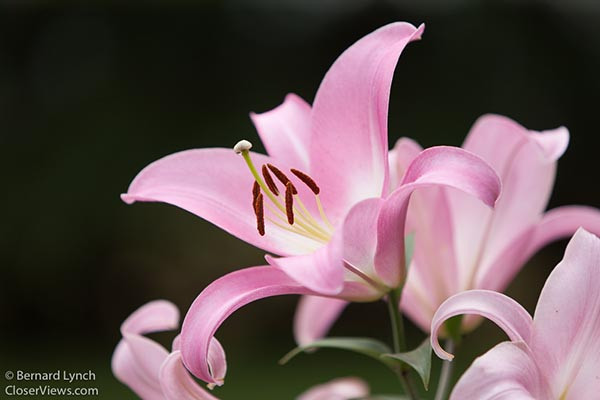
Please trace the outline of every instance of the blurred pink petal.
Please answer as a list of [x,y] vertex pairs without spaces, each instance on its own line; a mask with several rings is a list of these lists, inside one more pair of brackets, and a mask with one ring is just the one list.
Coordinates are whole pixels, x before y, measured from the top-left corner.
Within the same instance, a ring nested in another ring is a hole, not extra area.
[[[128,317],[121,327],[123,338],[116,347],[112,360],[112,371],[118,379],[129,387],[144,400],[213,400],[217,399],[200,387],[191,377],[181,362],[179,350],[175,350],[170,354],[166,349],[156,342],[141,335],[164,330],[176,329],[178,327],[179,311],[172,303],[162,300],[158,300],[146,304],[138,309]],[[214,338],[210,350],[209,359],[213,373],[224,377],[226,370],[225,356],[222,347]],[[178,347],[178,336],[173,343],[174,348]]]
[[296,342],[299,346],[303,346],[323,337],[329,330],[334,321],[335,321],[349,302],[334,298],[329,298],[307,295],[309,296],[302,296],[297,308],[294,320],[294,334]]
[[123,338],[119,343],[113,355],[112,362],[112,371],[118,379],[129,387],[144,400],[160,400],[164,399],[158,379],[158,374],[161,364],[168,355],[167,350],[155,342],[142,336],[143,334],[167,330],[176,329],[179,322],[179,312],[176,306],[169,302],[162,300],[157,300],[144,305],[131,314],[123,323],[121,327]]
[[389,167],[389,171],[390,191],[395,190],[402,180],[407,168],[413,160],[423,149],[417,142],[410,138],[402,137],[396,143],[393,149],[389,151],[388,155]]
[[181,358],[181,354],[178,350],[168,356],[160,369],[159,378],[162,390],[166,400],[218,400],[217,398],[200,387],[190,375],[183,365]]
[[[410,289],[404,291],[401,303],[404,312],[420,327],[425,331],[429,331],[430,319],[436,307],[444,301],[446,294],[458,286],[459,275],[460,271],[456,262],[453,244],[453,220],[446,194],[447,188],[432,187],[420,190],[412,196],[407,217],[407,232],[414,234],[414,246],[412,260],[407,279],[411,282]],[[439,266],[434,273],[426,268],[421,268],[420,265],[429,266]]]
[[345,378],[340,378],[332,380],[326,383],[315,386],[298,397],[297,400],[349,400],[361,398],[369,395],[369,387],[362,379],[350,377]]
[[495,115],[486,115],[478,119],[463,144],[463,148],[476,154],[484,159],[496,170],[502,181],[503,191],[494,211],[483,209],[481,205],[459,194],[449,193],[454,219],[461,222],[456,224],[457,254],[463,264],[476,262],[477,253],[473,249],[480,246],[486,250],[475,273],[484,270],[489,261],[497,256],[518,232],[539,220],[547,204],[553,186],[556,169],[556,161],[563,152],[553,151],[546,151],[546,147],[556,147],[556,141],[562,142],[561,149],[565,151],[569,138],[568,131],[564,128],[539,133],[529,131],[510,119]]
[[512,390],[517,398],[576,400],[596,398],[600,390],[598,375],[600,368],[600,296],[598,290],[600,286],[600,239],[580,228],[569,243],[563,259],[549,276],[540,296],[532,322],[528,321],[529,316],[523,309],[507,297],[499,293],[484,291],[466,291],[453,296],[443,303],[435,315],[432,324],[432,346],[437,355],[447,359],[452,358],[440,348],[437,338],[438,329],[450,317],[463,313],[477,313],[491,319],[503,328],[514,342],[498,346],[479,358],[459,381],[452,398],[458,399],[482,399],[513,398],[508,396]]
[[544,246],[553,241],[569,237],[580,227],[585,227],[585,229],[596,233],[600,232],[600,212],[596,208],[584,206],[564,206],[549,210],[537,224],[533,233],[533,237],[529,244],[527,251],[527,256],[532,255]]
[[522,342],[504,342],[499,344],[482,356],[477,358],[457,383],[452,392],[450,400],[536,400],[551,399],[546,392],[545,386],[536,364],[527,345]]
[[179,311],[173,303],[165,300],[154,300],[140,307],[125,320],[121,326],[121,331],[122,335],[133,334],[141,335],[149,333],[176,329],[179,324]]
[[[415,232],[415,249],[409,277],[403,293],[402,308],[421,328],[427,331],[434,311],[447,298],[466,289],[504,290],[530,257],[543,246],[551,241],[571,235],[581,226],[600,234],[600,211],[594,208],[577,206],[561,207],[544,214],[554,181],[557,160],[566,150],[569,140],[568,130],[561,128],[540,132],[530,131],[508,118],[495,115],[485,115],[476,122],[462,147],[480,156],[496,170],[502,180],[502,193],[493,210],[474,198],[456,190],[448,189],[422,191],[414,196],[409,211],[408,232]],[[463,330],[471,330],[481,319],[470,316],[463,320]],[[403,171],[402,165],[395,168]],[[435,256],[443,252],[444,256]]]
[[[141,398],[145,400],[164,400],[164,396],[162,392],[158,378],[158,370],[154,371],[148,376],[146,367],[139,364],[132,351],[130,346],[125,340],[121,340],[117,346],[113,354],[111,366],[113,373],[117,379],[127,386]],[[164,349],[164,358],[169,354]]]
[[273,157],[284,157],[286,163],[302,170],[309,170],[309,154],[311,106],[297,95],[292,93],[287,95],[283,103],[274,109],[260,114],[252,113],[250,115],[262,142],[266,149],[267,153]]

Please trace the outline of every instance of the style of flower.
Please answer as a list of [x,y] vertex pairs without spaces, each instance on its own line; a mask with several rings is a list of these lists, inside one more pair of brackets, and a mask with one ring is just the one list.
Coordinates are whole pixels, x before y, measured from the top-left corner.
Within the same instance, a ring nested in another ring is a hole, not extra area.
[[[217,400],[219,399],[198,385],[182,364],[177,337],[173,343],[173,349],[171,353],[154,341],[141,335],[154,332],[177,329],[179,318],[179,312],[176,306],[167,301],[157,300],[146,304],[131,314],[121,326],[122,339],[115,350],[112,361],[112,370],[116,377],[130,388],[143,400]],[[313,387],[298,397],[298,400],[349,400],[367,396],[369,392],[368,386],[362,379],[349,377],[335,379],[329,382]],[[209,355],[211,370],[216,381],[222,382],[226,369],[226,361],[224,352],[219,342],[213,339]]]
[[[427,333],[434,312],[445,299],[462,291],[472,289],[504,290],[531,256],[551,241],[570,236],[581,226],[600,235],[600,211],[592,207],[578,206],[562,206],[544,213],[553,187],[558,159],[568,147],[569,133],[564,127],[542,132],[530,131],[510,119],[495,115],[485,115],[476,122],[462,147],[466,150],[481,157],[495,169],[502,181],[502,194],[493,209],[456,190],[441,188],[431,188],[420,191],[412,197],[407,219],[407,232],[414,232],[414,252],[401,302],[402,310]],[[347,303],[342,301],[308,297],[302,299],[296,315],[295,330],[297,340],[304,345],[324,335]],[[393,190],[396,182],[400,182],[412,161],[423,149],[411,139],[401,138],[390,153],[390,184]],[[476,317],[463,318],[462,331],[472,330],[482,318]]]
[[407,23],[394,23],[381,28],[361,39],[342,54],[329,70],[320,86],[312,108],[297,96],[289,95],[280,107],[252,118],[269,156],[250,152],[251,144],[243,139],[234,147],[235,153],[226,149],[205,149],[185,151],[168,156],[149,165],[136,177],[123,197],[124,201],[162,201],[176,205],[206,219],[243,240],[280,257],[265,256],[270,265],[250,268],[227,275],[207,287],[191,306],[182,327],[182,350],[184,363],[193,374],[209,383],[214,383],[207,361],[209,344],[216,329],[227,316],[243,305],[260,298],[284,294],[310,294],[356,301],[372,301],[380,298],[403,282],[406,274],[404,236],[406,214],[410,197],[414,190],[435,186],[452,187],[473,196],[492,207],[500,191],[500,182],[494,170],[478,157],[462,149],[442,146],[425,150],[414,158],[394,191],[390,190],[388,159],[387,118],[390,87],[398,57],[409,42],[420,38],[423,27],[417,28]]
[[451,360],[453,356],[442,349],[437,340],[439,330],[447,319],[460,314],[475,314],[486,317],[500,326],[507,334],[511,341],[501,343],[476,360],[460,379],[452,393],[451,399],[469,400],[504,399],[568,400],[597,399],[600,393],[600,281],[600,239],[580,228],[573,237],[567,247],[564,258],[551,273],[543,288],[533,317],[515,301],[500,293],[483,290],[472,290],[460,293],[446,300],[435,313],[431,327],[431,341],[433,349],[440,358]]

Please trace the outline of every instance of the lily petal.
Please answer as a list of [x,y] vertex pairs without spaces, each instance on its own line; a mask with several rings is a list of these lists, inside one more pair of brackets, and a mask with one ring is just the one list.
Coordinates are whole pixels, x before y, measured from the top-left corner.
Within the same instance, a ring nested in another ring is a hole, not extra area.
[[568,237],[574,234],[580,226],[600,236],[600,210],[592,207],[582,206],[563,206],[551,210],[544,214],[542,220],[533,227],[526,230],[512,241],[491,265],[485,271],[481,271],[477,277],[477,287],[492,290],[503,291],[525,263],[541,248],[553,241]]
[[371,198],[362,201],[352,207],[345,218],[342,228],[343,236],[343,257],[344,261],[365,275],[373,279],[377,276],[375,272],[374,261],[377,245],[377,223],[379,214],[384,203],[384,200],[380,198]]
[[369,395],[369,387],[362,379],[350,377],[335,379],[323,384],[313,387],[298,397],[297,400],[348,400],[362,398]]
[[269,155],[276,159],[282,159],[295,168],[305,171],[309,171],[309,153],[311,106],[297,95],[290,93],[286,97],[283,103],[272,110],[258,114],[251,112],[250,116]]
[[[515,237],[498,255],[495,260],[485,268],[478,269],[475,273],[475,278],[472,285],[477,288],[503,292],[512,280],[531,256],[533,254],[528,252],[530,242],[536,231],[536,226],[531,226]],[[471,323],[478,323],[474,319]]]
[[481,158],[459,148],[440,146],[424,150],[411,164],[406,172],[401,186],[387,198],[378,217],[377,240],[377,248],[375,258],[375,269],[379,277],[390,287],[398,287],[404,278],[406,272],[404,242],[406,215],[410,196],[415,189],[438,186],[455,188],[463,191],[479,199],[488,206],[493,206],[500,192],[500,181],[494,170]]
[[[407,232],[412,233],[414,228],[414,250],[406,284],[403,290],[403,303],[414,322],[426,320],[425,331],[429,330],[429,325],[434,312],[441,303],[451,294],[457,293],[459,283],[458,279],[460,271],[457,265],[454,250],[453,226],[455,222],[452,217],[447,199],[447,188],[434,187],[423,189],[413,194],[410,201],[407,218]],[[410,304],[411,301],[418,301],[425,304],[418,305]],[[424,307],[428,308],[428,312],[423,311]]]
[[[160,365],[156,369],[150,368],[144,364],[140,364],[139,359],[134,355],[131,345],[123,338],[117,346],[113,354],[111,365],[112,371],[116,378],[127,386],[132,390],[141,398],[145,400],[164,400],[164,396],[158,381],[158,376]],[[138,351],[147,352],[162,357],[161,364],[168,354],[166,350],[156,343],[140,336],[141,339],[145,339],[140,346],[137,346]],[[154,368],[157,365],[153,364]]]
[[532,329],[532,319],[529,313],[517,302],[507,296],[497,292],[482,290],[469,290],[455,295],[447,299],[438,309],[434,315],[431,324],[431,340],[432,348],[439,357],[446,360],[452,360],[453,356],[442,349],[439,344],[438,337],[439,331],[445,321],[454,316],[465,314],[471,314],[483,316],[497,324],[508,336],[513,341],[523,341],[528,343]]
[[179,312],[176,306],[170,302],[163,300],[157,300],[148,303],[139,308],[126,319],[121,326],[123,338],[117,346],[112,358],[112,369],[115,376],[141,397],[148,400],[164,400],[158,380],[158,374],[162,363],[168,355],[167,350],[157,343],[140,335],[153,332],[176,329],[179,322]]
[[335,62],[325,76],[316,95],[312,112],[310,153],[311,161],[311,173],[322,188],[323,203],[330,219],[339,220],[352,205],[365,198],[381,196],[386,190],[388,170],[387,157],[387,119],[390,88],[397,61],[404,48],[410,41],[419,39],[424,28],[422,24],[418,29],[409,23],[394,23],[385,26],[362,38],[344,52]]
[[548,211],[536,225],[525,230],[505,247],[487,269],[478,271],[476,279],[476,288],[503,291],[517,274],[528,260],[543,247],[549,243],[573,235],[578,228],[582,227],[596,234],[600,234],[600,212],[597,208],[582,206],[564,206]]
[[582,227],[590,232],[600,235],[600,210],[592,207],[584,206],[563,206],[548,211],[537,225],[527,252],[527,259],[541,248],[550,242],[570,236],[574,234],[578,228]]
[[600,392],[600,381],[597,377],[600,369],[600,294],[598,290],[600,286],[600,239],[580,228],[567,246],[564,258],[551,273],[541,293],[534,315],[534,334],[531,345],[541,369],[552,383],[557,397],[572,399],[595,398]]
[[195,300],[188,311],[183,323],[181,338],[181,348],[185,365],[194,375],[208,383],[221,384],[211,373],[208,362],[209,344],[218,328],[227,317],[241,307],[258,299],[285,294],[315,294],[303,287],[281,270],[271,266],[258,266],[244,269],[230,273],[218,279],[205,288]]
[[536,364],[527,345],[522,342],[502,342],[474,361],[457,383],[450,396],[450,400],[525,400],[548,399]]
[[[127,193],[122,195],[122,199],[129,204],[137,201],[164,202],[177,206],[209,221],[242,240],[273,253],[282,255],[301,254],[306,252],[305,247],[314,248],[314,242],[303,243],[300,236],[269,223],[266,236],[258,235],[252,200],[252,189],[254,180],[243,158],[229,149],[214,148],[182,151],[165,157],[150,164],[139,173],[130,185]],[[260,154],[252,153],[252,158],[257,166],[271,162],[270,158]]]
[[482,273],[497,259],[518,234],[539,221],[548,202],[555,178],[556,162],[568,145],[569,133],[565,128],[559,128],[552,131],[536,132],[530,131],[508,118],[496,115],[485,115],[477,120],[463,144],[463,148],[478,155],[488,162],[498,173],[502,182],[502,194],[493,212],[473,199],[460,193],[449,193],[452,214],[459,223],[455,224],[456,251],[460,265],[465,272],[461,279],[465,288],[472,287],[475,274]]
[[221,344],[217,339],[213,337],[209,345],[208,355],[208,359],[207,361],[210,369],[211,375],[215,381],[217,386],[221,386],[224,382],[225,377],[227,372],[227,366],[226,357],[224,349]]
[[124,321],[121,326],[121,332],[123,336],[133,334],[140,335],[148,333],[177,329],[179,325],[179,309],[172,303],[165,300],[156,300],[145,304],[139,308]]
[[393,149],[389,151],[388,156],[390,174],[389,178],[390,184],[390,191],[395,190],[401,182],[408,167],[413,160],[423,149],[417,142],[410,138],[406,137],[401,137],[396,143]]
[[325,295],[336,295],[342,290],[344,281],[344,269],[342,259],[342,243],[341,234],[336,232],[328,244],[320,248],[311,254],[289,257],[276,258],[266,255],[265,258],[269,264],[278,267],[294,280],[314,292]]
[[219,400],[209,393],[204,389],[200,387],[185,368],[182,362],[180,351],[174,351],[165,360],[160,370],[159,379],[162,390],[167,400]]
[[294,334],[296,342],[300,346],[306,345],[316,340],[323,338],[344,309],[348,304],[348,302],[340,299],[315,296],[302,296],[297,307],[294,319]]

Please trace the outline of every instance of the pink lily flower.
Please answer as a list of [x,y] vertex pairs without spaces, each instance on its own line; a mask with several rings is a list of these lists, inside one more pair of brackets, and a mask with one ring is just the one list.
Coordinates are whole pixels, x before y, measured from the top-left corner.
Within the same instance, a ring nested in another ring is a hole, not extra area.
[[[123,338],[115,350],[112,361],[112,370],[116,377],[130,388],[143,400],[217,400],[219,399],[198,385],[185,368],[182,362],[178,337],[174,340],[171,354],[159,344],[141,335],[144,334],[178,328],[179,312],[176,306],[168,301],[158,300],[146,304],[131,314],[121,326]],[[299,396],[297,400],[349,400],[369,395],[368,385],[359,378],[338,378],[326,383],[316,386]],[[211,372],[221,384],[226,371],[226,361],[224,351],[217,340],[213,339],[209,356],[210,360]]]
[[323,384],[318,385],[308,390],[298,397],[297,400],[347,400],[363,398],[369,395],[369,387],[362,379],[349,377],[332,380]]
[[356,301],[370,301],[379,299],[405,280],[404,226],[409,199],[414,190],[434,186],[454,187],[477,198],[492,207],[500,191],[499,179],[493,169],[478,157],[459,148],[437,147],[425,150],[415,157],[395,190],[391,193],[389,181],[387,129],[388,102],[392,77],[399,55],[410,41],[419,39],[423,30],[406,23],[393,23],[377,30],[358,41],[338,58],[326,75],[318,91],[312,108],[295,95],[289,95],[280,107],[252,118],[269,156],[250,152],[251,144],[243,139],[233,149],[205,149],[185,151],[168,156],[151,164],[138,174],[123,197],[124,201],[161,201],[173,204],[204,218],[243,240],[280,257],[266,256],[269,266],[261,266],[238,271],[219,279],[204,290],[189,310],[182,329],[182,351],[185,364],[193,374],[209,383],[213,383],[206,357],[213,334],[224,319],[239,307],[260,298],[283,294],[310,294]]
[[598,290],[600,286],[600,239],[581,228],[576,233],[568,245],[563,259],[549,276],[540,295],[533,319],[525,309],[509,297],[493,291],[473,290],[458,294],[445,301],[435,313],[431,327],[431,341],[433,349],[440,358],[450,360],[454,357],[440,347],[437,337],[440,328],[447,319],[459,314],[475,314],[486,317],[500,326],[507,334],[511,341],[501,343],[476,360],[460,379],[452,392],[451,399],[500,399],[557,399],[564,400],[597,399],[600,393],[600,298]]
[[[144,400],[219,400],[206,390],[199,386],[187,371],[182,363],[178,337],[174,340],[171,354],[158,343],[141,335],[154,332],[177,329],[179,324],[179,312],[176,306],[168,301],[158,300],[146,304],[130,315],[121,326],[121,332],[123,337],[115,349],[112,359],[112,369],[115,376]],[[212,339],[209,353],[209,361],[214,382],[222,383],[227,369],[225,355],[223,349],[217,340]]]
[[[459,191],[442,188],[428,188],[414,195],[408,213],[407,232],[415,232],[414,252],[401,302],[402,310],[420,327],[428,333],[434,312],[445,299],[464,290],[475,289],[504,290],[531,256],[551,241],[571,236],[580,226],[600,234],[600,211],[594,208],[582,206],[564,206],[545,212],[554,182],[558,159],[568,147],[569,135],[567,129],[563,128],[540,132],[530,131],[510,119],[495,115],[485,115],[476,122],[464,142],[462,148],[481,157],[495,169],[502,181],[502,193],[493,210]],[[298,343],[305,344],[324,336],[347,303],[342,301],[307,297],[300,302],[295,321],[295,334]],[[409,165],[423,149],[409,138],[401,138],[390,153],[390,183],[392,187],[403,179]],[[472,330],[482,318],[468,317],[463,320],[463,331]]]

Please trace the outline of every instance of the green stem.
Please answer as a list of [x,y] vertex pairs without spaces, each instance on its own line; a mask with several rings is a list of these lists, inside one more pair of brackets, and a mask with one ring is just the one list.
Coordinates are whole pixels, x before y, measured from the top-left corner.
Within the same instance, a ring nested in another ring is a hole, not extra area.
[[[447,361],[443,361],[441,372],[434,400],[443,400],[446,398],[452,374],[454,363],[446,360]],[[452,339],[448,339],[444,347],[448,352],[453,353],[454,351],[454,342]]]
[[[406,346],[403,320],[399,308],[399,303],[401,292],[398,290],[391,290],[388,295],[388,307],[390,319],[392,327],[393,343],[394,351],[398,353],[406,351]],[[410,370],[403,364],[396,372],[405,393],[411,400],[417,400],[418,396],[410,378]]]

